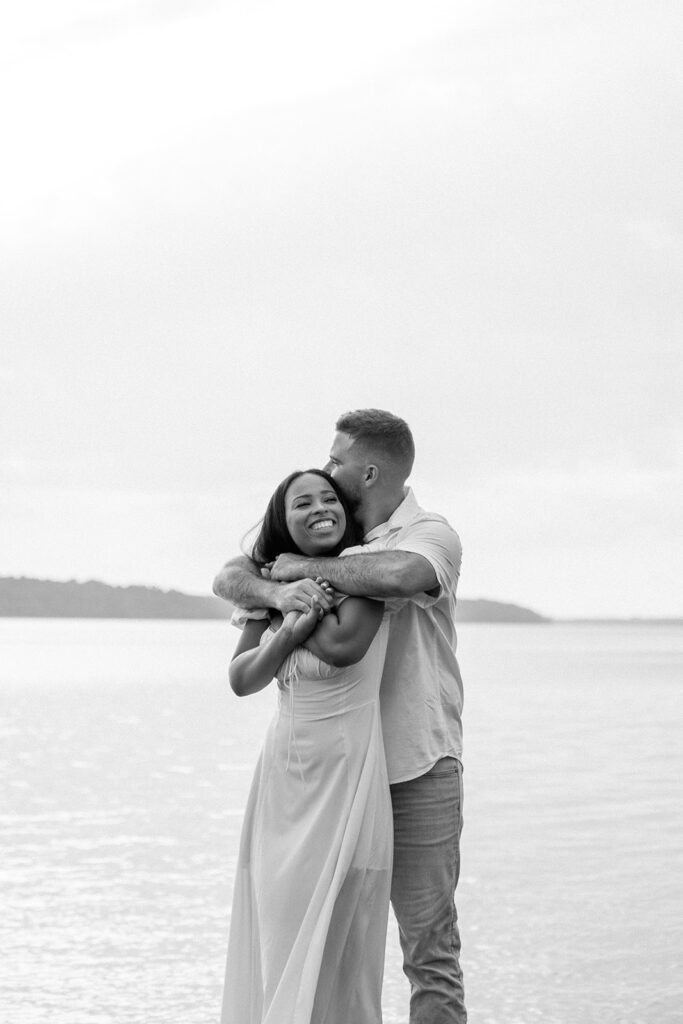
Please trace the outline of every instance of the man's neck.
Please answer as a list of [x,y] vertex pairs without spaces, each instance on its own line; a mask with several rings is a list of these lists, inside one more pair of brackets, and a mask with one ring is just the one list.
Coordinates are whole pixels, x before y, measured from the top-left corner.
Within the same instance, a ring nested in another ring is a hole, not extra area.
[[391,516],[404,500],[407,494],[408,488],[401,485],[401,487],[381,495],[368,502],[367,507],[361,508],[359,518],[364,536],[380,525],[388,521]]

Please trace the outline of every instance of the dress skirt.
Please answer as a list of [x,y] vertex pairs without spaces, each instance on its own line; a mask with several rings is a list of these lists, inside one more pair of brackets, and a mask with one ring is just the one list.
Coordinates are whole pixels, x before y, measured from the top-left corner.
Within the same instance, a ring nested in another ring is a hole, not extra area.
[[[382,982],[390,892],[393,839],[391,806],[379,715],[379,686],[387,639],[386,619],[364,658],[358,664],[337,670],[299,647],[280,668],[278,710],[269,727],[253,779],[245,813],[234,889],[221,1024],[380,1024]],[[268,642],[274,634],[266,629],[261,642]]]

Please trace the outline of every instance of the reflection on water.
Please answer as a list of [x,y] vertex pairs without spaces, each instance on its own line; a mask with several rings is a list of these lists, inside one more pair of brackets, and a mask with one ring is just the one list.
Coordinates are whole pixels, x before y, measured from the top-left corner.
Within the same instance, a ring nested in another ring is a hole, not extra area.
[[[26,1024],[215,1024],[218,1018],[231,888],[244,799],[274,696],[268,692],[241,701],[231,695],[224,680],[233,632],[224,623],[0,620],[0,888],[2,892],[0,994],[3,1021]],[[482,1024],[672,1024],[680,1019],[683,825],[679,813],[682,760],[680,734],[683,631],[677,629],[468,625],[459,630],[466,687],[466,818],[459,902],[470,1018]],[[386,1022],[406,1022],[407,993],[392,932],[385,985]]]

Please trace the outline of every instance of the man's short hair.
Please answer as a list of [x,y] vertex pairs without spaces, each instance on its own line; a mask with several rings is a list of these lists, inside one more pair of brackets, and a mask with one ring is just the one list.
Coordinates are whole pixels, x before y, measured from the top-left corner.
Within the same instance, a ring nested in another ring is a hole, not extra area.
[[352,411],[342,414],[336,422],[336,430],[349,436],[369,453],[375,453],[383,457],[405,472],[405,479],[409,476],[413,465],[415,454],[414,440],[408,424],[401,418],[387,411],[373,408]]

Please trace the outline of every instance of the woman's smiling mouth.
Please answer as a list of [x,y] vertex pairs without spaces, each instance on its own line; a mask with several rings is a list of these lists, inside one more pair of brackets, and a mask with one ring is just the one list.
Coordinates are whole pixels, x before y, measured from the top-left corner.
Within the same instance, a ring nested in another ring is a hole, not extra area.
[[333,528],[336,524],[335,520],[328,518],[318,520],[311,524],[312,525],[308,528],[312,531],[316,531]]

